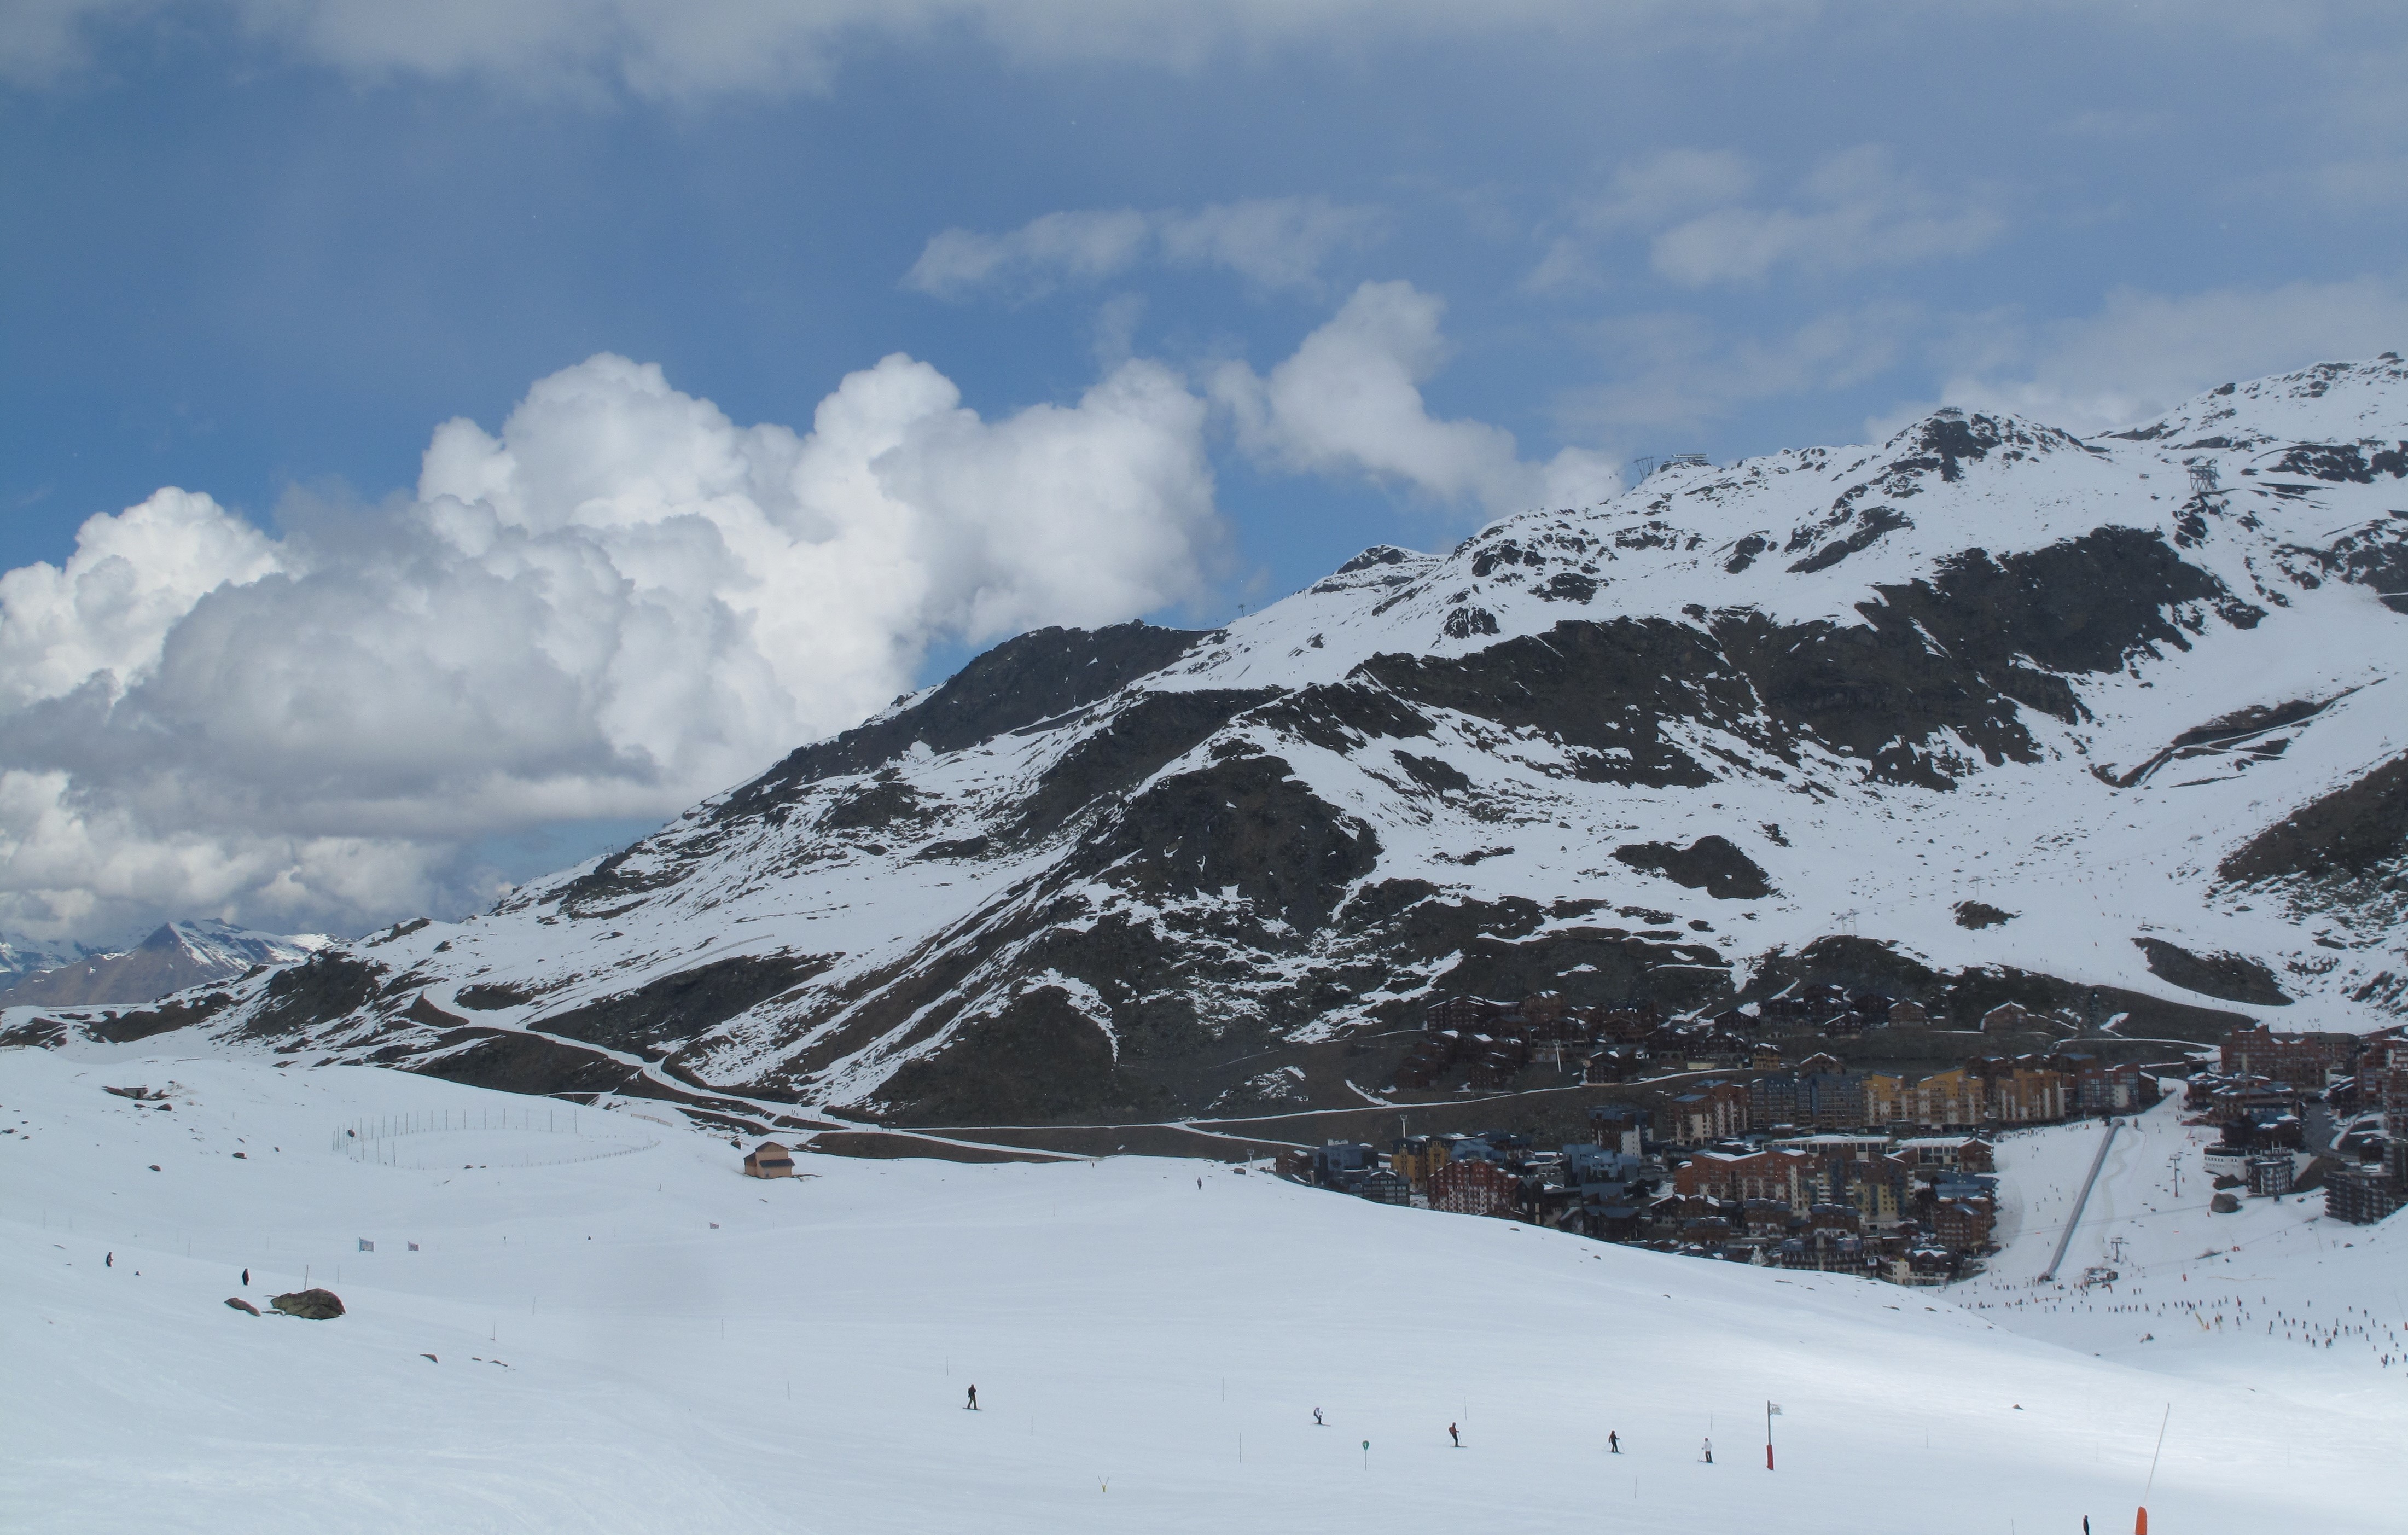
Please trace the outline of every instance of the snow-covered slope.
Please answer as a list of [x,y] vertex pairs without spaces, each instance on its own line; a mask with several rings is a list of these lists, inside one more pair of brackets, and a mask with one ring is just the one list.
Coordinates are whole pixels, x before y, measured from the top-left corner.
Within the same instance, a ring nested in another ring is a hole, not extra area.
[[[2214,1128],[2184,1125],[2179,1092],[2119,1127],[2054,1284],[2042,1283],[2104,1132],[2097,1122],[2014,1132],[2000,1140],[2002,1249],[1978,1279],[1949,1288],[1948,1298],[2009,1329],[2111,1361],[2234,1387],[2296,1390],[2313,1377],[2316,1391],[2339,1401],[2408,1399],[2408,1311],[2401,1306],[2399,1279],[2408,1228],[2396,1219],[2364,1228],[2325,1219],[2322,1192],[2245,1199],[2238,1212],[2217,1215],[2202,1151],[2218,1140]],[[2094,1266],[2115,1270],[2114,1284],[2085,1287],[2079,1281]]]
[[[16,1531],[624,1530],[1369,1531],[1405,1535],[1479,1528],[1795,1531],[2128,1529],[2143,1496],[2157,1531],[2387,1528],[2408,1485],[2394,1450],[2408,1423],[2402,1379],[2336,1349],[2270,1350],[2243,1387],[2024,1335],[1939,1293],[1660,1255],[1499,1222],[1384,1208],[1207,1164],[1136,1158],[986,1167],[809,1157],[810,1179],[763,1184],[738,1175],[736,1150],[656,1104],[580,1110],[390,1072],[172,1057],[81,1046],[0,1052],[0,1348],[10,1387],[0,1395],[0,1525]],[[350,1314],[322,1323],[236,1313],[306,1282],[337,1290]],[[2349,1255],[2397,1270],[2401,1233],[2377,1227]],[[2375,1304],[2389,1283],[2372,1281],[2315,1305]],[[103,1093],[105,1085],[165,1092],[170,1111]],[[1777,1401],[1775,1472],[1762,1464],[1766,1402]]]
[[245,929],[215,918],[164,924],[135,948],[121,954],[90,954],[24,977],[8,992],[10,1005],[67,1007],[148,1002],[191,987],[209,985],[242,976],[255,967],[291,964],[324,948],[331,940],[322,935],[279,935]]
[[[1046,631],[1010,642],[853,732],[811,746],[624,852],[524,889],[472,921],[400,927],[179,1011],[91,1026],[114,1038],[194,1023],[225,1039],[308,1040],[316,1058],[404,1062],[468,1081],[592,1090],[643,1074],[926,1125],[1153,1119],[1231,1101],[1315,1048],[1410,1022],[1431,997],[1560,988],[1575,1001],[1708,1007],[1814,976],[1910,995],[1960,1019],[2001,996],[2130,1014],[2149,1033],[2210,1038],[2243,1014],[2342,1029],[2395,1021],[2408,998],[2408,368],[2392,355],[2217,390],[2157,423],[2087,440],[2016,417],[1939,411],[1881,444],[1662,471],[1604,505],[1507,518],[1441,556],[1376,548],[1312,587],[1221,631]],[[16,1010],[17,1038],[64,1039],[85,1025]],[[1359,1096],[1317,1065],[1303,1094]]]

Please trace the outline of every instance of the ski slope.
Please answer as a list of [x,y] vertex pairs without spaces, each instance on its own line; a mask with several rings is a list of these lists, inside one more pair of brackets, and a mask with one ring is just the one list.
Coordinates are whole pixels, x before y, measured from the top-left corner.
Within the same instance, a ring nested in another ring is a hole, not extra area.
[[[2387,1527],[2408,1487],[2393,1450],[2408,1425],[2408,1375],[2296,1345],[2220,1377],[2171,1349],[2083,1347],[1935,1293],[1661,1256],[1491,1221],[1389,1209],[1211,1166],[1154,1159],[981,1166],[804,1157],[808,1179],[750,1182],[726,1140],[616,1110],[576,1110],[382,1070],[141,1055],[139,1048],[0,1051],[0,1350],[10,1387],[0,1399],[0,1527],[15,1531],[562,1530],[1460,1531],[1471,1528],[1849,1531],[2128,1529],[2170,1398],[2175,1406],[2148,1506],[2157,1532]],[[350,1155],[341,1127],[415,1114],[468,1166],[395,1166]],[[2254,1211],[2244,1263],[2307,1292],[2345,1273]],[[299,1286],[306,1271],[351,1308],[332,1323],[249,1317],[222,1303]],[[2102,1191],[2139,1198],[2164,1134],[2155,1122]],[[619,1155],[505,1167],[506,1153],[566,1136]],[[1778,1472],[1763,1469],[1765,1401],[1780,1401]],[[103,1085],[166,1088],[172,1111],[134,1105]],[[2398,1265],[2381,1231],[2340,1256]]]
[[[2213,1128],[2184,1126],[2178,1092],[2124,1127],[2111,1150],[2054,1284],[2038,1284],[2103,1131],[2094,1124],[2055,1126],[2013,1134],[2001,1140],[1999,1163],[2010,1214],[2000,1229],[2005,1246],[1980,1279],[1949,1288],[1948,1298],[2024,1335],[2192,1381],[2242,1386],[2330,1405],[2408,1398],[2408,1312],[2401,1304],[2408,1230],[2396,1221],[2361,1228],[2324,1218],[2322,1192],[2243,1200],[2240,1212],[2218,1215],[2208,1209],[2214,1190],[2200,1154],[2218,1138]],[[2078,1282],[2089,1266],[2114,1267],[2119,1280],[2085,1292]]]

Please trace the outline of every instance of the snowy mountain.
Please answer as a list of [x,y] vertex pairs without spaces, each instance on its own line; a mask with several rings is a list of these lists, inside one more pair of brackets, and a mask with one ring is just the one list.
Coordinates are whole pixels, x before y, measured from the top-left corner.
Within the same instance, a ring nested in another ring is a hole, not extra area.
[[23,977],[7,993],[10,1006],[70,1007],[148,1002],[185,989],[233,980],[260,966],[280,966],[305,958],[332,941],[321,935],[276,935],[244,929],[216,919],[165,923],[133,949],[121,954],[92,954]]
[[105,952],[73,940],[34,939],[15,934],[0,934],[0,991],[5,991],[31,975],[91,958],[107,956]]
[[[2408,989],[2408,714],[2391,683],[2408,665],[2408,367],[2391,353],[2216,390],[2157,422],[2087,439],[2022,418],[1942,409],[1875,445],[1665,469],[1602,505],[1507,518],[1441,555],[1374,548],[1306,591],[1217,632],[1046,630],[1009,642],[851,732],[809,746],[630,848],[523,889],[466,923],[406,925],[202,1000],[108,1025],[112,1038],[179,1026],[533,1090],[703,1083],[863,1119],[926,1125],[1155,1120],[1206,1109],[1374,1102],[1403,1046],[1380,1040],[1439,997],[1561,990],[1573,1001],[1714,1007],[1813,979],[1878,986],[1964,1021],[2008,997],[2157,1036],[2212,1039],[2243,1015],[2341,1029],[2398,1021]],[[12,1009],[15,1037],[58,1040],[79,1026]]]

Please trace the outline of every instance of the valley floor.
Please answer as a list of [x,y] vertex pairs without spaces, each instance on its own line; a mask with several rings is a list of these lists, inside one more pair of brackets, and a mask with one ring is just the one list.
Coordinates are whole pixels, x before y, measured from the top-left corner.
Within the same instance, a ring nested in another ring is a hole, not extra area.
[[[2032,1305],[2054,1206],[2035,1206],[1985,1278],[1939,1293],[1667,1256],[1496,1222],[1375,1206],[1207,1163],[1140,1158],[986,1166],[805,1156],[806,1179],[751,1182],[726,1139],[622,1112],[577,1111],[393,1072],[142,1055],[0,1051],[0,1527],[27,1531],[624,1530],[1234,1530],[2033,1531],[2128,1528],[2164,1423],[2149,1514],[2164,1532],[2388,1527],[2407,1494],[2408,1370],[2356,1349],[2203,1333],[2171,1304],[2212,1293],[2267,1315],[2354,1316],[2386,1298],[2403,1234],[2312,1222],[2313,1199],[2214,1218],[2152,1190],[2189,1133],[2161,1110],[2114,1153],[2067,1270],[2096,1258],[2091,1227],[2129,1239],[2114,1305],[2169,1307],[2146,1313]],[[2009,1188],[2078,1184],[2098,1130],[2076,1126],[2009,1141]],[[305,1278],[338,1291],[351,1314],[325,1324],[241,1314],[222,1301],[299,1287]],[[362,1140],[342,1131],[405,1115],[442,1128]],[[1762,1463],[1766,1400],[1779,1401],[1777,1472]],[[103,1085],[166,1089],[170,1111],[104,1094]]]

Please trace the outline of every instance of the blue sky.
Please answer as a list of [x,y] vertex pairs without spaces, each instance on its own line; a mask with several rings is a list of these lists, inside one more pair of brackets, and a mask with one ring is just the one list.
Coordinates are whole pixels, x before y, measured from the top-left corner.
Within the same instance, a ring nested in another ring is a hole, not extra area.
[[[1946,399],[2096,430],[2221,381],[2408,341],[2408,25],[2396,6],[1712,4],[1204,3],[1163,11],[1078,1],[566,1],[394,7],[341,0],[45,0],[0,7],[0,930],[108,940],[162,914],[354,929],[422,909],[450,911],[675,811],[1018,628],[1049,622],[1210,622],[1303,585],[1369,542],[1436,545],[1538,498],[1594,499],[1632,455],[1855,441]],[[842,394],[845,431],[813,436],[814,412]]]

